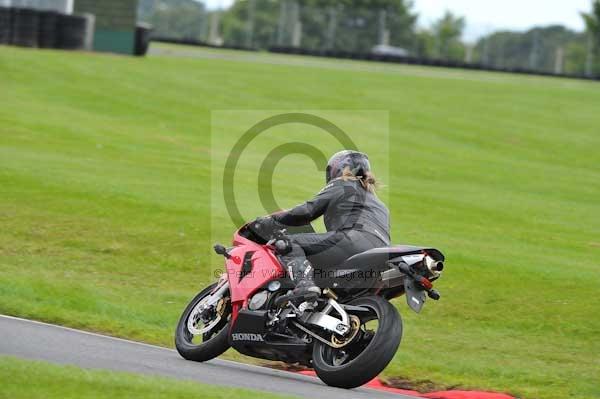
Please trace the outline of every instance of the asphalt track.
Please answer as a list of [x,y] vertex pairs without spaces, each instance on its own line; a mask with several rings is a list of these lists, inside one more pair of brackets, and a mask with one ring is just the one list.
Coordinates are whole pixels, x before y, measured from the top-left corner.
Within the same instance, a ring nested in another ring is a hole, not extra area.
[[217,359],[204,363],[197,363],[183,360],[175,350],[72,329],[8,316],[0,315],[0,356],[5,355],[60,364],[74,365],[85,368],[104,369],[162,376],[217,385],[250,389],[306,398],[323,399],[341,398],[345,399],[378,398],[413,399],[413,397],[364,388],[350,390],[328,387],[315,378],[294,373]]

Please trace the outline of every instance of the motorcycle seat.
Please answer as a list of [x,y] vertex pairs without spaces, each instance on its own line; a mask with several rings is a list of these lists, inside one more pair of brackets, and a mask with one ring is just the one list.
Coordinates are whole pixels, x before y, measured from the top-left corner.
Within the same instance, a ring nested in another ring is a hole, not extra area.
[[403,256],[409,255],[420,254],[426,252],[437,260],[443,261],[444,257],[441,252],[434,248],[408,245],[395,245],[397,246],[382,247],[374,248],[354,255],[347,259],[340,267],[340,269],[346,269],[359,268],[363,265],[378,266],[382,266],[392,259]]
[[336,287],[348,290],[362,288],[369,288],[379,279],[380,273],[388,269],[388,261],[403,256],[410,255],[421,254],[425,251],[436,260],[443,261],[444,257],[442,253],[436,249],[427,247],[404,245],[375,248],[353,255],[337,267],[326,270],[315,268],[315,281],[320,288],[331,287]]

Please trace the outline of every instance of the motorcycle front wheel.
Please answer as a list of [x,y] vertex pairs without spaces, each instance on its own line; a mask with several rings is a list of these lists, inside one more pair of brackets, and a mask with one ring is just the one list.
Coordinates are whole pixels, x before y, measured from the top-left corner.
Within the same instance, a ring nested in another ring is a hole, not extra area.
[[231,314],[231,302],[228,293],[224,294],[222,299],[214,306],[204,311],[199,311],[203,301],[207,299],[215,287],[216,283],[207,287],[192,299],[182,314],[176,328],[175,337],[175,345],[178,352],[183,358],[193,361],[202,362],[215,358],[225,352],[230,346],[228,341],[229,325]]
[[377,296],[359,298],[350,302],[350,305],[357,306],[368,309],[368,311],[350,313],[357,331],[353,333],[353,339],[345,345],[336,338],[332,338],[333,347],[317,340],[313,347],[313,367],[318,377],[327,385],[347,389],[358,387],[370,381],[385,369],[394,356],[400,344],[402,333],[402,322],[398,311],[386,300]]

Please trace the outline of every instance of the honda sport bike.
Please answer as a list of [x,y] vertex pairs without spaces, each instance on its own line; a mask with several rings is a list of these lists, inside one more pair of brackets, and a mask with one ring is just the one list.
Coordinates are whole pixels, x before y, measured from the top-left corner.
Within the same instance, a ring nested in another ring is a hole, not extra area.
[[[305,298],[293,297],[294,284],[287,275],[279,257],[289,248],[288,232],[281,230],[259,235],[248,224],[235,233],[232,248],[215,244],[215,252],[225,257],[226,272],[218,280],[195,296],[183,312],[176,328],[175,341],[178,352],[184,359],[201,362],[215,358],[231,347],[243,354],[259,358],[303,365],[314,369],[318,377],[329,386],[352,388],[363,385],[378,375],[390,362],[398,349],[402,335],[402,323],[399,313],[389,301],[404,294],[410,308],[419,313],[427,296],[437,301],[441,296],[432,286],[432,282],[440,277],[444,264],[444,255],[438,249],[402,245],[377,248],[352,256],[341,265],[327,271],[315,269],[315,282],[322,290],[321,297],[312,292]],[[304,227],[303,232],[312,231],[310,225]]]

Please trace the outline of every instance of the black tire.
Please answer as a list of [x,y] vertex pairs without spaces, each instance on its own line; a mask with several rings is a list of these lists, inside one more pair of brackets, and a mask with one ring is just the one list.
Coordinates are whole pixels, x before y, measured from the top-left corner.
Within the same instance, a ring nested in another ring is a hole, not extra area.
[[[357,355],[347,362],[340,365],[333,365],[330,357],[336,350],[325,344],[318,341],[313,345],[313,367],[318,377],[327,385],[347,389],[358,387],[370,381],[385,369],[394,356],[400,344],[402,333],[402,322],[398,311],[386,300],[377,296],[354,299],[348,304],[369,308],[372,315],[368,316],[355,313],[361,318],[361,322],[366,318],[376,315],[379,324],[376,332],[367,343],[363,343],[364,346]],[[348,348],[341,348],[349,351],[354,347],[358,347],[361,342],[353,342],[348,344]]]
[[175,337],[175,345],[178,352],[181,356],[187,360],[202,362],[210,360],[224,353],[230,346],[228,341],[229,329],[229,317],[231,313],[231,305],[228,303],[221,322],[212,329],[208,337],[206,332],[203,337],[206,340],[199,344],[192,343],[190,338],[191,334],[188,330],[187,325],[188,318],[196,305],[200,300],[209,295],[216,284],[212,284],[200,292],[188,305],[182,314],[176,328]]

